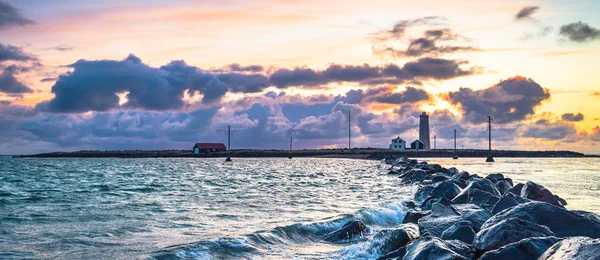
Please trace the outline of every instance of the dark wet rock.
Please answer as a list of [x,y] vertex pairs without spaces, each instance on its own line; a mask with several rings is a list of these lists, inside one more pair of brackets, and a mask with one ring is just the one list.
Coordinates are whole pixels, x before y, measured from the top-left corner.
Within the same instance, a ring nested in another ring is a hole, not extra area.
[[600,223],[576,213],[544,202],[533,201],[514,206],[514,207],[496,214],[486,221],[482,227],[482,229],[488,228],[497,224],[504,220],[511,218],[516,218],[529,221],[539,225],[547,226],[557,237],[584,236],[595,238],[600,238]]
[[401,202],[403,206],[407,208],[412,209],[416,207],[416,204],[412,201],[403,201]]
[[[564,207],[567,204],[562,204],[554,194],[553,194],[547,189],[543,186],[532,182],[527,182],[523,187],[521,191],[521,197],[527,198],[531,200],[546,202],[556,206]],[[561,199],[563,202],[565,201]]]
[[435,183],[443,182],[450,179],[451,178],[447,176],[442,173],[436,173],[431,176],[431,179],[434,184]]
[[494,225],[486,227],[478,232],[475,237],[474,245],[477,250],[483,252],[497,249],[505,245],[516,242],[526,238],[537,237],[542,237],[553,236],[554,234],[548,227],[540,225],[524,220],[516,218],[509,218],[501,221]]
[[475,180],[471,181],[467,187],[468,188],[473,188],[488,192],[497,196],[501,196],[501,195],[495,186],[494,183],[489,180],[485,179],[477,179],[479,180]]
[[451,206],[454,210],[456,212],[460,215],[463,220],[470,222],[475,231],[479,231],[484,223],[493,216],[489,211],[478,206],[473,204],[456,204]]
[[467,187],[458,195],[452,200],[452,203],[459,204],[464,204],[468,203],[473,204],[491,210],[496,203],[500,200],[500,197],[491,193],[477,189]]
[[390,175],[396,175],[401,174],[397,171],[392,169],[393,170],[391,170],[387,173]]
[[459,240],[468,244],[473,243],[475,232],[473,229],[471,222],[467,221],[461,221],[454,224],[448,228],[442,233],[441,238],[445,240]]
[[520,204],[528,202],[530,200],[525,199],[513,194],[514,193],[506,193],[494,206],[492,210],[492,214],[496,214],[502,211],[503,210],[513,207]]
[[413,168],[398,176],[402,179],[401,183],[406,184],[419,183],[428,178],[429,176],[424,169]]
[[380,252],[384,255],[390,252],[397,250],[412,241],[416,239],[420,236],[419,228],[413,224],[403,224],[400,228],[392,229],[385,229],[380,231],[375,235],[373,239],[374,243],[372,246],[376,248]]
[[417,239],[406,246],[406,253],[402,259],[406,260],[435,259],[439,260],[470,259],[473,254],[472,248],[468,245],[461,241],[455,240],[444,241],[436,237],[428,236]]
[[429,210],[414,210],[412,209],[407,211],[403,219],[403,223],[412,223],[417,224],[419,219],[431,213],[431,211]]
[[536,259],[540,256],[549,248],[556,243],[562,239],[555,237],[551,236],[549,237],[542,237],[526,238],[514,243],[508,244],[498,249],[487,252],[480,257],[480,260],[512,259]]
[[406,246],[403,246],[403,247],[388,253],[385,255],[378,258],[376,259],[379,260],[398,259],[402,259],[402,258],[406,253]]
[[600,239],[594,239],[587,237],[572,237],[563,240],[557,243],[552,246],[541,255],[538,259],[541,260],[556,260],[560,259],[579,260],[600,260]]
[[518,196],[521,196],[521,191],[524,185],[525,184],[519,183],[515,185],[506,192],[508,192],[512,193]]
[[495,183],[499,180],[504,179],[504,175],[500,173],[493,173],[495,174],[490,174],[487,176],[485,178],[493,182],[494,183]]
[[439,203],[448,206],[450,206],[452,203],[453,202],[448,199],[444,198],[432,198],[430,197],[421,204],[420,207],[423,210],[431,210],[434,203]]
[[339,229],[331,232],[324,237],[325,241],[334,243],[347,241],[363,235],[367,232],[367,227],[364,223],[359,220],[354,220],[348,222]]
[[[458,169],[454,167],[450,167],[452,168],[448,168],[448,172],[450,176],[452,176],[456,174],[457,172],[458,174]],[[466,174],[468,175],[468,173]],[[466,177],[468,178],[468,176]]]
[[600,216],[594,213],[585,211],[577,210],[573,210],[572,212],[576,213],[582,216],[587,219],[600,224]]
[[472,176],[471,174],[467,180],[467,182],[471,182],[480,180],[484,179],[484,178],[476,174],[472,174]]
[[447,182],[443,182],[438,184],[430,191],[426,200],[421,204],[421,208],[427,209],[431,207],[432,202],[440,202],[436,199],[444,198],[450,200],[460,193],[461,189],[455,184],[449,181]]
[[513,187],[512,180],[509,178],[505,178],[507,179],[502,179],[495,182],[495,186],[501,194],[504,194]]
[[426,233],[425,232],[437,237],[441,236],[444,231],[455,223],[462,219],[460,215],[450,206],[439,203],[433,203],[432,208],[430,214],[423,217],[418,221],[418,226],[422,233]]
[[419,187],[415,193],[414,198],[414,200],[415,204],[420,205],[429,197],[429,195],[431,192],[435,187],[432,185],[422,185],[424,186],[419,186]]

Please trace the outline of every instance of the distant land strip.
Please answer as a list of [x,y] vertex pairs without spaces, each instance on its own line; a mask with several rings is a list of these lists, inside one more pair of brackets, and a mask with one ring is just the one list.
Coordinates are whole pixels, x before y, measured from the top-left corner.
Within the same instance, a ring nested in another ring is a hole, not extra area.
[[[56,152],[27,155],[13,156],[17,157],[50,158],[104,158],[108,157],[117,158],[202,158],[227,157],[228,152],[219,152],[195,154],[187,150],[118,150],[104,151],[90,150],[70,152]],[[439,157],[452,157],[454,150],[450,149],[423,150],[419,151],[414,150],[394,151],[388,149],[366,148],[356,148],[354,149],[317,149],[295,150],[291,152],[292,157],[311,157],[344,158],[384,159],[390,156],[405,156],[413,158]],[[581,153],[570,151],[528,151],[506,150],[493,150],[493,156],[498,158],[505,157],[537,157],[541,158],[572,157],[600,157],[600,155],[588,155]],[[231,157],[245,158],[262,157],[288,157],[290,154],[289,150],[264,150],[240,149],[231,151]],[[457,150],[458,157],[487,157],[489,153],[488,150],[471,149]]]

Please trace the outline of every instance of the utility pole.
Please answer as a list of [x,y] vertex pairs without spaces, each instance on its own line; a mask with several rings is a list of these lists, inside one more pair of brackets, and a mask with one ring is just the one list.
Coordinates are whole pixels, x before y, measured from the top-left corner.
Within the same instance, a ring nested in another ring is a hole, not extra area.
[[349,143],[348,149],[351,149],[351,124],[350,109],[348,112],[348,145]]
[[492,122],[491,116],[488,116],[488,123],[489,141],[489,151],[488,156],[486,160],[486,162],[494,162],[493,155],[492,157],[491,140],[491,120]]
[[228,126],[228,155],[226,159],[227,162],[232,161],[231,158],[231,153],[230,138],[230,126]]
[[458,159],[458,157],[456,147],[456,135],[457,137],[456,133],[457,133],[456,129],[454,129],[454,152],[453,159]]
[[291,136],[290,139],[290,143],[289,154],[288,158],[291,159],[292,159],[292,144],[293,136]]
[[436,135],[434,135],[434,151],[436,148]]

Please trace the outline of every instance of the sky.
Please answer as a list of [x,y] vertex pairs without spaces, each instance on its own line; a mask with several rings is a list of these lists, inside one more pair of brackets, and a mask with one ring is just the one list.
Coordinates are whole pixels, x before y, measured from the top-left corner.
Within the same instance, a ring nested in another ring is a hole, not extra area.
[[53,151],[163,149],[189,149],[197,142],[227,142],[227,125],[232,127],[232,149],[286,149],[291,135],[296,149],[347,147],[348,124],[350,120],[353,147],[388,147],[392,139],[398,136],[410,143],[418,138],[419,115],[424,111],[430,115],[431,137],[436,136],[436,148],[452,148],[454,128],[458,135],[458,148],[487,149],[487,117],[492,116],[493,149],[544,150],[571,150],[600,155],[600,7],[600,0],[492,1],[461,0],[395,1],[372,0],[366,1],[223,0],[153,1],[0,0],[0,154],[27,154]]

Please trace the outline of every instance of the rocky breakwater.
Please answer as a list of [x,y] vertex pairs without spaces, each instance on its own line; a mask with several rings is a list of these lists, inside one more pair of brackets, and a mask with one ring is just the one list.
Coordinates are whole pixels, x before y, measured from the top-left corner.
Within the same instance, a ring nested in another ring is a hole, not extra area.
[[[512,180],[500,174],[492,174],[485,177],[451,168],[447,169],[439,165],[403,158],[387,162],[392,165],[389,174],[397,175],[405,185],[419,185],[413,200],[405,203],[408,209],[402,224],[395,229],[386,231],[389,235],[384,244],[378,248],[380,259],[510,259],[600,259],[600,217],[592,213],[580,211],[572,211],[565,208],[566,202],[541,185],[531,182],[514,184]],[[355,221],[332,233],[330,237],[339,237],[357,239],[365,232],[362,224]]]

